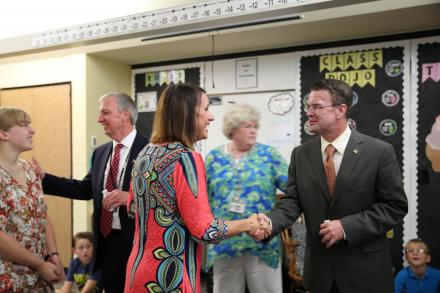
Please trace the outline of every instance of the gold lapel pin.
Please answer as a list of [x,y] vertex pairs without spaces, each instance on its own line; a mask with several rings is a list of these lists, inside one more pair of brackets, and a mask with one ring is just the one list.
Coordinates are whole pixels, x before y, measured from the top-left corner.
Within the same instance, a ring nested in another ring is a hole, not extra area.
[[357,148],[356,150],[355,148],[353,151],[354,154],[357,154],[358,152]]

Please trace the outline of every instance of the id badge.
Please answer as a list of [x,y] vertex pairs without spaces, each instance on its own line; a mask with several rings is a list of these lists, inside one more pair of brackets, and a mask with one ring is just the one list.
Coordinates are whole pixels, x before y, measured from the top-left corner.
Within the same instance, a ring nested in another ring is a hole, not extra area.
[[112,219],[112,229],[121,230],[121,224],[119,216],[119,207],[115,209],[114,209],[112,213],[113,218]]
[[241,201],[234,201],[230,203],[229,211],[236,213],[238,213],[243,214],[245,211],[245,203]]

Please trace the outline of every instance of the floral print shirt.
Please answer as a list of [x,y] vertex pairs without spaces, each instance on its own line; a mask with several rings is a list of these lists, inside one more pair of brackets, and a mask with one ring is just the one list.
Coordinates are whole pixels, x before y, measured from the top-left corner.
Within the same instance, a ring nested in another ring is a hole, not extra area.
[[[45,232],[46,222],[46,214],[47,208],[43,200],[43,194],[40,179],[36,172],[27,161],[19,160],[19,162],[25,171],[27,184],[23,186],[7,172],[0,167],[0,230],[12,237],[24,247],[29,250],[34,254],[44,258],[46,251],[46,236]],[[43,280],[37,271],[32,268],[5,259],[0,256],[0,292],[52,292],[52,286]]]
[[[223,218],[227,220],[234,220],[246,218],[255,213],[265,213],[271,210],[275,204],[277,188],[284,192],[286,192],[288,167],[280,153],[273,147],[257,143],[247,154],[237,161],[226,151],[226,146],[221,146],[214,149],[208,154],[205,161],[209,199],[211,208],[215,217]],[[272,267],[278,267],[281,247],[279,236],[274,237],[271,241],[256,243],[247,233],[243,233],[238,236],[227,239],[218,244],[210,246],[208,254],[208,267],[212,266],[215,258],[227,258],[244,255],[255,255]],[[233,210],[232,204],[237,202],[244,207],[242,212],[238,207],[238,212]]]

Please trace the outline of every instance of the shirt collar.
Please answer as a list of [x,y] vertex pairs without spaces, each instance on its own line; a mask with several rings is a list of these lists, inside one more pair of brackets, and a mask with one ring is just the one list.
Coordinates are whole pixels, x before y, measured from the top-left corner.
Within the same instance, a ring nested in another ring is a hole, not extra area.
[[343,155],[345,151],[345,149],[347,145],[351,134],[351,131],[347,124],[346,128],[341,135],[332,142],[330,142],[326,141],[321,135],[321,153],[323,154],[328,144],[332,144],[335,147],[336,151]]
[[411,277],[413,278],[420,279],[424,279],[429,277],[431,272],[431,267],[429,266],[427,266],[424,274],[422,278],[420,278],[414,273],[410,267],[409,265],[407,268]]
[[[133,130],[123,139],[119,143],[123,145],[126,148],[130,149],[133,143],[136,136],[137,132],[135,128],[133,128]],[[117,142],[113,140],[113,150],[118,143],[119,142]]]

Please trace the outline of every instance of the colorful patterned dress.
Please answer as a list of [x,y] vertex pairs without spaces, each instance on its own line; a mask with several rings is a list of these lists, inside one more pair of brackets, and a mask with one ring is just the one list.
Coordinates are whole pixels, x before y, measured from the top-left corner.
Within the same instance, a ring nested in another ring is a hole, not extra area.
[[[270,146],[257,143],[247,154],[237,161],[226,151],[226,145],[215,148],[206,156],[206,171],[210,205],[215,217],[219,217],[229,220],[246,218],[255,213],[265,213],[271,210],[275,203],[277,188],[284,192],[286,191],[288,167],[285,161],[277,150]],[[210,245],[208,255],[208,267],[211,267],[217,258],[228,258],[237,256],[248,255],[256,256],[273,268],[278,268],[281,247],[279,235],[268,242],[255,242],[246,232],[237,236],[227,239],[216,245]],[[231,211],[232,202],[241,202],[244,206],[243,213]]]
[[[41,182],[36,172],[27,161],[19,160],[25,171],[27,182],[27,186],[20,185],[10,174],[0,167],[0,230],[12,237],[24,247],[42,258],[46,255],[46,236],[45,232],[46,222],[46,214],[47,208],[43,200],[43,194],[41,186]],[[43,280],[37,271],[32,268],[18,264],[8,260],[3,259],[0,255],[0,292],[53,292],[50,284]]]
[[128,204],[129,210],[135,213],[135,234],[133,248],[128,262],[126,279],[125,292],[176,292],[201,292],[200,278],[201,258],[202,249],[200,241],[216,242],[222,240],[227,232],[227,228],[224,220],[213,218],[208,202],[204,164],[200,155],[179,143],[159,145],[148,144],[140,153],[137,159],[132,172],[132,184]]

